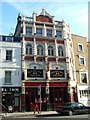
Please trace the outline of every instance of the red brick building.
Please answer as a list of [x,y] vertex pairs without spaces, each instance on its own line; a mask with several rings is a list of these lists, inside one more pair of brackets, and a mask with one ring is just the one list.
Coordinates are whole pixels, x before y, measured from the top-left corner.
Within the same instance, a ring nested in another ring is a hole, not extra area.
[[[42,12],[39,14],[34,13],[33,12],[32,17],[29,17],[18,15],[17,24],[15,32],[15,36],[19,36],[22,37],[22,65],[22,106],[25,111],[29,111],[33,110],[34,106],[34,102],[35,98],[41,98],[42,110],[47,110],[49,109],[54,110],[58,107],[56,106],[65,103],[63,102],[71,101],[75,101],[75,86],[76,88],[73,69],[74,71],[74,62],[72,49],[73,49],[71,36],[70,29],[69,25],[64,21],[58,21],[54,20],[54,17],[48,14],[45,10],[46,9],[42,9]],[[38,88],[42,89],[39,92]]]

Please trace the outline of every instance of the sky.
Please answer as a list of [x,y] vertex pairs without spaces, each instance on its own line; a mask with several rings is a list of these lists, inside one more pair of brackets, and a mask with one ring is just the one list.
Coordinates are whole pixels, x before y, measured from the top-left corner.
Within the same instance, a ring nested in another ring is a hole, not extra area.
[[63,3],[61,0],[57,0],[57,2],[54,1],[56,0],[25,0],[19,1],[21,0],[3,0],[3,2],[0,2],[0,15],[1,13],[0,20],[0,35],[9,35],[10,33],[14,33],[16,24],[17,22],[17,17],[19,13],[20,13],[27,16],[32,16],[33,11],[38,14],[42,11],[43,7],[51,16],[54,16],[54,19],[60,21],[64,20],[65,21],[70,25],[71,30],[72,34],[81,35],[79,36],[87,37],[88,35],[88,0],[68,0],[70,1],[63,0]]

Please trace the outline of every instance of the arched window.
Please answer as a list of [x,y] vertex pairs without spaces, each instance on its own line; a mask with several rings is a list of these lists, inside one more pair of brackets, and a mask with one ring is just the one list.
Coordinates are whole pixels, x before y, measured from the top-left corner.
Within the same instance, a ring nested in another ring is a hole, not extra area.
[[37,55],[44,55],[43,45],[42,47],[42,45],[38,45],[37,48]]
[[32,48],[31,44],[27,44],[26,47],[26,54],[31,55],[32,53]]
[[58,56],[64,56],[63,49],[60,45],[58,48]]
[[53,56],[54,55],[54,51],[52,46],[48,46],[48,54],[49,56]]

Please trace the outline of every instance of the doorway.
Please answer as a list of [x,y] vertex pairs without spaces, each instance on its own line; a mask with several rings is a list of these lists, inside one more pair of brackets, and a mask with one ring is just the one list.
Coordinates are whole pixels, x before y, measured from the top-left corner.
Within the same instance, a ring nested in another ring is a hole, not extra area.
[[56,110],[58,106],[62,104],[68,100],[68,98],[66,101],[67,95],[67,88],[65,86],[64,88],[60,87],[50,87],[50,103],[53,109]]

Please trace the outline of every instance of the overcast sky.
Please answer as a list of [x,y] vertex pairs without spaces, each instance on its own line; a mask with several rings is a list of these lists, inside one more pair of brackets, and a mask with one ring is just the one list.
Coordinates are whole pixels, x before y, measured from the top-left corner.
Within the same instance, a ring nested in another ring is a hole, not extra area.
[[4,1],[0,3],[1,18],[0,19],[0,34],[5,35],[9,35],[10,32],[14,33],[14,30],[16,25],[18,13],[20,13],[28,16],[32,16],[33,11],[39,14],[43,8],[47,10],[46,11],[52,16],[55,16],[54,20],[59,20],[59,21],[63,19],[64,20],[69,24],[71,28],[71,32],[74,34],[80,35],[86,37],[88,36],[88,0],[67,0],[69,1],[63,0],[64,1],[57,0],[57,2],[55,2],[55,0],[23,0],[22,1],[18,0],[18,3],[17,0],[2,0]]

